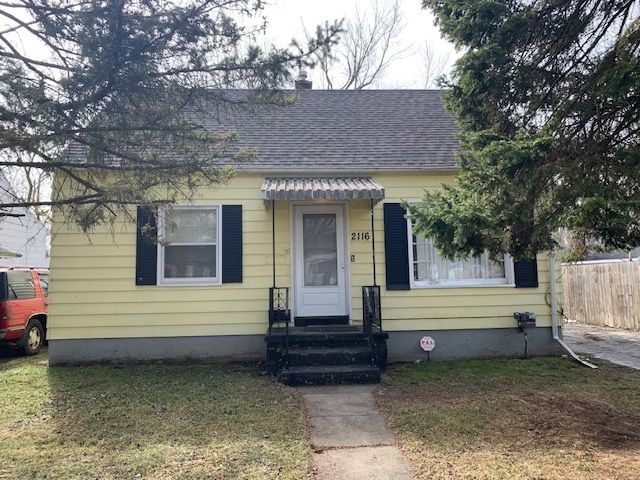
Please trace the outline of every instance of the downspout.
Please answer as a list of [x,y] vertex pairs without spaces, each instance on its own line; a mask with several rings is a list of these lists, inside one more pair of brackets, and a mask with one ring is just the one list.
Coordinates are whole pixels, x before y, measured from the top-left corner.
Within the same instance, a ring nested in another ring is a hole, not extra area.
[[556,282],[557,280],[555,266],[555,254],[549,254],[549,267],[551,299],[551,308],[552,332],[554,340],[559,343],[564,350],[577,362],[587,367],[594,369],[598,368],[597,366],[587,361],[580,358],[563,340],[559,335],[558,316],[558,310],[556,290]]

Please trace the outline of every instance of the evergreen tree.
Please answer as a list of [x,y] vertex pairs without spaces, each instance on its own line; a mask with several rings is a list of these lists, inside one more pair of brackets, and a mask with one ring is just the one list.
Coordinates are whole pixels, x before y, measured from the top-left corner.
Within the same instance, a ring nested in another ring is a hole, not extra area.
[[[292,70],[307,62],[316,51],[333,46],[340,26],[328,24],[303,46],[293,42],[289,48],[258,47],[257,36],[263,29],[261,0],[18,0],[1,3],[0,16],[4,23],[0,32],[0,169],[55,175],[52,198],[15,198],[0,205],[0,215],[10,215],[12,206],[58,206],[66,210],[65,214],[86,229],[130,210],[128,205],[171,201],[191,197],[200,185],[224,182],[231,173],[216,160],[231,153],[243,156],[251,152],[233,152],[234,132],[213,132],[203,128],[203,121],[224,106],[236,108],[251,102],[287,103],[292,99],[273,92],[289,82]],[[243,99],[227,97],[220,92],[239,87],[251,89],[256,94]]]
[[443,35],[464,51],[447,82],[446,104],[461,127],[460,173],[455,184],[437,192],[426,192],[423,203],[408,207],[421,235],[432,237],[438,249],[447,256],[477,254],[487,249],[495,256],[507,251],[518,259],[555,248],[555,234],[561,226],[569,229],[576,237],[597,239],[605,248],[630,249],[640,245],[640,6],[638,1],[608,0],[423,0],[423,6],[432,10]]

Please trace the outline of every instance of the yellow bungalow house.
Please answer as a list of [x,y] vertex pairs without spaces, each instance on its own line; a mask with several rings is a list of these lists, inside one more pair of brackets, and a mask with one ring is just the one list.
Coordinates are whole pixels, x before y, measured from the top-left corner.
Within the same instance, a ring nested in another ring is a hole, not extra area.
[[[51,364],[164,360],[267,360],[267,370],[289,383],[336,381],[376,381],[387,360],[450,359],[470,357],[513,356],[536,355],[558,352],[552,331],[550,268],[548,258],[516,262],[507,255],[496,262],[485,256],[451,261],[441,257],[428,239],[415,236],[400,202],[420,200],[425,189],[436,189],[455,180],[457,143],[455,122],[443,109],[440,92],[424,90],[330,91],[303,89],[292,107],[274,107],[245,114],[213,115],[205,123],[206,129],[238,129],[241,146],[255,147],[257,158],[237,166],[237,174],[225,185],[201,190],[195,201],[156,212],[140,207],[137,211],[137,226],[124,220],[114,228],[87,234],[54,217],[51,262],[49,352]],[[535,313],[521,330],[513,314],[517,312]],[[156,231],[162,242],[150,241],[142,232],[144,225]]]

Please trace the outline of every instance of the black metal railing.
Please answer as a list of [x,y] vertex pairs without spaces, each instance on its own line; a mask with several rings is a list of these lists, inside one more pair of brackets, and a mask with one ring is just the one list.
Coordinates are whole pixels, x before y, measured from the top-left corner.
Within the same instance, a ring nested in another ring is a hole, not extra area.
[[274,326],[284,326],[284,343],[281,357],[281,366],[288,367],[289,335],[290,314],[289,301],[289,287],[269,287],[269,323],[268,334],[271,335]]
[[363,331],[367,336],[372,357],[372,364],[376,364],[376,357],[377,347],[373,334],[382,332],[381,304],[380,301],[380,287],[376,285],[362,286],[363,316]]
[[271,287],[269,290],[269,334],[271,334],[274,325],[284,324],[288,328],[290,320],[289,297],[289,287]]
[[381,306],[380,303],[380,287],[376,285],[371,286],[362,286],[363,312],[363,327],[365,333],[372,333],[378,331],[382,331]]

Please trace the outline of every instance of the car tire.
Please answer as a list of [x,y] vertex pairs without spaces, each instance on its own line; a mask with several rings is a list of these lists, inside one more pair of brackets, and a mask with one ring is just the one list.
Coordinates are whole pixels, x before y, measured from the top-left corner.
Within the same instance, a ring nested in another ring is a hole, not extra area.
[[44,333],[44,329],[40,321],[36,319],[29,320],[29,322],[25,330],[22,348],[24,355],[30,356],[38,354],[44,342],[45,337]]

